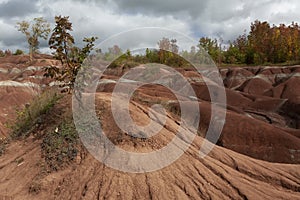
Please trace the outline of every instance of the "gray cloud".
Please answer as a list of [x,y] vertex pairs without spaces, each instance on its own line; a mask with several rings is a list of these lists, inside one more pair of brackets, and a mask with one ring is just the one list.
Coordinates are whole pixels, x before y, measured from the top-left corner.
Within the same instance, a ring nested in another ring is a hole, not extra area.
[[28,15],[35,12],[38,12],[38,8],[36,4],[36,1],[32,0],[11,0],[6,2],[0,3],[0,18],[4,18],[21,17]]
[[[158,0],[147,1],[137,0],[124,0],[120,1],[114,0],[55,0],[51,1],[45,0],[34,1],[28,0],[0,0],[0,48],[14,48],[18,46],[21,48],[26,48],[26,43],[22,42],[26,39],[21,33],[17,32],[15,27],[16,22],[24,19],[28,20],[33,18],[42,16],[54,25],[54,15],[63,15],[70,16],[74,29],[73,34],[80,46],[81,40],[84,36],[98,36],[102,40],[114,34],[131,29],[135,28],[148,26],[153,27],[162,27],[176,30],[191,36],[197,40],[202,36],[222,38],[224,42],[234,39],[246,29],[249,29],[251,22],[257,19],[269,21],[271,25],[282,23],[289,24],[293,21],[300,20],[300,2],[297,0],[263,0],[259,1],[243,0],[229,0],[225,1],[221,0],[208,1],[198,0],[187,0],[183,1],[169,0],[162,1]],[[41,48],[46,48],[46,42],[41,42]],[[143,37],[146,41],[148,37]]]
[[162,16],[169,14],[169,15],[178,16],[183,16],[182,14],[188,15],[194,17],[196,17],[206,9],[207,5],[206,1],[188,0],[181,1],[167,0],[162,1],[160,0],[145,1],[135,0],[126,0],[122,1],[114,1],[117,6],[120,12],[135,13],[147,14],[155,16],[159,15]]

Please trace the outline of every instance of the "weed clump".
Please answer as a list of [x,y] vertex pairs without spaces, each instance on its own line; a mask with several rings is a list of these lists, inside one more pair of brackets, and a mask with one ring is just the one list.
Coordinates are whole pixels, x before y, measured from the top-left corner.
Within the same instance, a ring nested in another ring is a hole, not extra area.
[[79,151],[79,138],[75,126],[72,122],[63,122],[54,130],[46,135],[41,145],[42,151],[42,157],[44,157],[46,163],[50,170],[51,171],[56,171],[62,168],[69,163],[75,159]]
[[11,124],[12,133],[12,137],[15,138],[25,137],[28,136],[30,131],[34,128],[36,124],[41,123],[42,119],[42,116],[48,113],[49,111],[55,104],[60,97],[54,90],[47,90],[37,97],[29,104],[25,105],[25,108],[21,110],[17,111],[17,118],[16,122],[12,125]]
[[7,140],[9,139],[4,139],[0,138],[0,156],[1,156],[5,153],[6,149],[6,147],[9,141]]
[[28,192],[32,194],[38,194],[41,190],[41,184],[37,182],[32,182],[34,183],[31,183],[28,189]]

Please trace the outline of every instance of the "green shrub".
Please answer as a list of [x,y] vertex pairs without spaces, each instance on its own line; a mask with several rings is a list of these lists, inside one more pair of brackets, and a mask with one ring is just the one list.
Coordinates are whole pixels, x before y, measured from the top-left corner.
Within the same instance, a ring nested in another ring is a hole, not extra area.
[[18,49],[17,49],[13,55],[23,55],[24,53],[22,50]]
[[4,57],[5,56],[5,52],[2,50],[0,50],[0,57]]
[[2,156],[5,152],[6,151],[6,147],[9,141],[7,140],[9,139],[3,138],[5,139],[0,138],[0,156]]
[[33,128],[35,124],[40,123],[40,122],[42,115],[47,113],[55,104],[60,97],[54,90],[47,90],[40,95],[35,98],[31,103],[26,105],[24,109],[17,111],[17,119],[15,123],[11,126],[12,132],[12,137],[16,137],[17,138],[23,136],[27,136],[29,131]]
[[47,165],[50,169],[50,171],[56,171],[61,168],[66,164],[75,159],[77,155],[78,151],[79,138],[74,123],[68,121],[64,121],[54,130],[46,135],[41,145],[42,151],[42,156],[45,160]]

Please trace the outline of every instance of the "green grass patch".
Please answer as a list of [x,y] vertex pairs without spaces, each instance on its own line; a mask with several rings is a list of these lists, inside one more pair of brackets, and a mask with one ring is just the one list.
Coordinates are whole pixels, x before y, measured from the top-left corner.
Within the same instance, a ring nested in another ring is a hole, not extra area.
[[6,149],[6,145],[7,146],[9,142],[8,139],[4,138],[6,139],[0,139],[0,156],[1,156],[5,153]]
[[63,121],[60,125],[50,132],[45,136],[41,145],[42,151],[42,157],[44,158],[49,170],[52,171],[56,171],[62,168],[67,164],[74,160],[78,154],[80,142],[79,144],[79,137],[76,130],[74,123],[70,120],[71,121]]
[[12,138],[15,138],[24,137],[28,136],[30,132],[34,128],[36,124],[41,123],[42,119],[42,116],[48,113],[49,111],[55,104],[61,96],[61,95],[56,94],[58,93],[54,90],[47,90],[40,95],[35,98],[21,110],[17,110],[17,117],[16,122],[12,125],[10,127],[12,130]]

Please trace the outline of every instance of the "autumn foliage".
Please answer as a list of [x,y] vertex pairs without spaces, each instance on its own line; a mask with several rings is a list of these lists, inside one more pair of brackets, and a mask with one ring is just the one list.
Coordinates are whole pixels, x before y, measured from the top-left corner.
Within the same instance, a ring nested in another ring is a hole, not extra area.
[[291,25],[280,24],[279,26],[274,25],[272,26],[267,22],[262,22],[257,20],[251,24],[249,35],[245,34],[241,35],[230,44],[229,48],[223,51],[223,62],[231,64],[260,64],[273,63],[298,62],[300,57],[300,28],[298,24],[293,22]]
[[[207,52],[214,61],[218,64],[240,64],[245,65],[276,64],[280,63],[295,64],[300,63],[300,27],[297,23],[293,22],[289,25],[282,24],[278,25],[271,25],[265,21],[263,22],[256,20],[251,25],[248,33],[245,32],[232,41],[224,42],[221,37],[217,39],[206,37],[200,38],[198,43],[193,46],[188,50],[179,49],[176,38],[163,38],[158,41],[159,50],[153,50],[147,49],[144,56],[137,55],[133,56],[128,51],[124,55],[118,44],[110,48],[103,56],[106,60],[112,60],[121,56],[119,60],[110,66],[115,66],[122,65],[126,59],[130,58],[130,62],[142,63],[153,62],[179,67],[188,65],[185,59],[190,60],[203,61],[203,52]],[[69,20],[69,17],[56,16],[55,19],[56,26],[52,31],[49,42],[50,49],[54,51],[54,57],[61,61],[63,68],[53,67],[48,67],[46,75],[54,78],[65,83],[65,86],[72,88],[77,74],[83,61],[93,49],[96,37],[86,38],[82,39],[85,44],[83,48],[76,48],[74,38],[70,33],[72,30],[72,24]],[[33,25],[25,21],[16,23],[18,30],[25,34],[29,43],[31,59],[34,52],[38,49],[39,43],[38,38],[46,39],[50,31],[50,25],[42,18],[35,18]],[[0,51],[0,57],[12,54],[11,52]],[[23,53],[19,51],[15,55]],[[101,53],[101,49],[96,53]]]
[[84,37],[83,41],[86,45],[82,48],[75,46],[75,41],[73,37],[70,32],[72,31],[72,24],[69,20],[69,17],[57,16],[56,15],[55,20],[56,25],[50,37],[49,42],[50,49],[55,50],[53,54],[55,58],[61,62],[62,66],[50,66],[45,69],[45,76],[53,78],[61,83],[59,86],[66,87],[69,92],[73,89],[77,74],[81,68],[81,65],[85,59],[93,49],[95,40],[96,41],[97,37],[85,38]]

